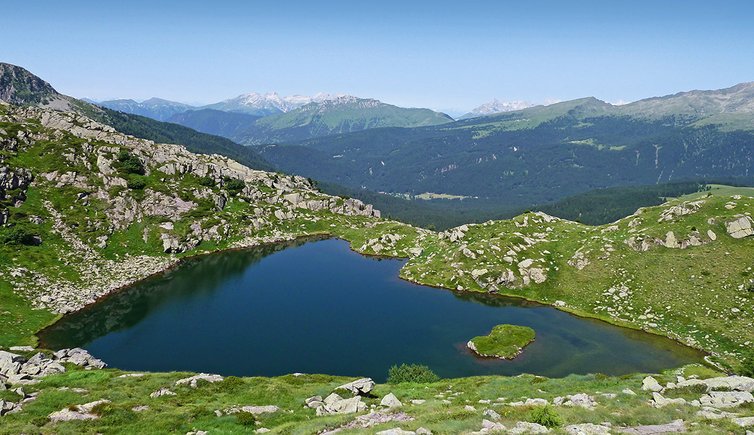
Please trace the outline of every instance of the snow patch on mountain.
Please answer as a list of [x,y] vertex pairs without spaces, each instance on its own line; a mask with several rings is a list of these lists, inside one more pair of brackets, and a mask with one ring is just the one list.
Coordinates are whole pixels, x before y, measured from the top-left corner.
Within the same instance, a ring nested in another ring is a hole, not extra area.
[[254,93],[243,94],[231,99],[212,105],[221,110],[232,111],[258,111],[281,112],[285,113],[296,109],[311,103],[320,103],[346,97],[355,98],[344,94],[339,94],[319,93],[313,96],[298,95],[282,96],[276,92],[260,93],[252,92]]
[[493,100],[477,107],[470,112],[461,117],[464,119],[490,115],[500,113],[525,109],[534,106],[534,104],[526,101],[515,100],[513,101],[502,101],[494,98]]

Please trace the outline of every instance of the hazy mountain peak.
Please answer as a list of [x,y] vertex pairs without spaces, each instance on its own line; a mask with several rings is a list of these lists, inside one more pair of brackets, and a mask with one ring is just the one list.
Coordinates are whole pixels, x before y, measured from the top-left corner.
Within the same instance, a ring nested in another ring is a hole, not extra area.
[[511,101],[507,101],[499,100],[495,98],[495,99],[479,106],[458,119],[465,119],[513,111],[522,110],[534,106],[531,102],[517,100]]
[[259,93],[255,92],[251,92],[214,104],[205,107],[226,111],[231,111],[248,113],[258,115],[266,115],[278,113],[286,113],[304,106],[311,103],[320,103],[325,101],[334,100],[344,96],[344,94],[338,94],[318,93],[313,96],[298,95],[282,96],[275,92]]
[[695,119],[713,116],[725,116],[754,113],[754,82],[745,82],[727,88],[716,90],[693,90],[659,97],[647,98],[620,107],[627,114],[648,117],[680,116]]

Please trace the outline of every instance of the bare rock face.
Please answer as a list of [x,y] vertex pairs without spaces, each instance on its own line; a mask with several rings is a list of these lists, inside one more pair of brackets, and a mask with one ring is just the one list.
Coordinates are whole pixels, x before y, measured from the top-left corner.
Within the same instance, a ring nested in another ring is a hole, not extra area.
[[752,223],[752,219],[748,216],[741,216],[736,219],[725,224],[726,230],[731,237],[738,239],[753,235],[754,233],[754,229]]

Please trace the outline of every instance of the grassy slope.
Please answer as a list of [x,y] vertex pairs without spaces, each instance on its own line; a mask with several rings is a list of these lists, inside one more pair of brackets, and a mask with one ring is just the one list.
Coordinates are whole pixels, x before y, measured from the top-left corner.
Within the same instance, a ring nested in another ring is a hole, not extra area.
[[[30,433],[84,434],[105,433],[184,433],[195,430],[205,430],[212,434],[249,432],[262,427],[273,429],[273,433],[309,434],[335,428],[352,420],[354,416],[333,416],[315,417],[315,411],[302,406],[304,399],[314,395],[324,396],[351,379],[321,375],[287,376],[272,378],[239,378],[214,384],[200,383],[197,389],[174,386],[174,382],[191,373],[156,373],[138,377],[119,378],[123,372],[114,369],[87,371],[74,369],[65,374],[47,377],[41,384],[24,388],[28,391],[41,391],[37,400],[24,406],[23,412],[2,417],[1,434]],[[642,375],[629,375],[620,378],[592,375],[552,379],[523,375],[516,377],[478,377],[444,380],[431,384],[378,385],[374,391],[376,397],[365,401],[370,405],[378,405],[381,397],[392,391],[405,405],[400,409],[415,419],[409,422],[390,422],[364,430],[344,430],[344,434],[375,432],[396,427],[413,430],[423,426],[438,434],[451,434],[480,429],[483,409],[493,409],[502,416],[501,422],[511,428],[517,421],[531,421],[532,406],[514,407],[503,404],[535,397],[551,401],[556,397],[592,391],[598,404],[594,411],[571,406],[555,408],[565,424],[609,422],[617,426],[632,426],[642,424],[662,424],[678,418],[695,425],[691,433],[718,433],[734,429],[726,420],[708,421],[694,415],[698,408],[678,405],[657,409],[647,404],[651,394],[640,390]],[[72,405],[87,403],[99,399],[109,399],[112,403],[99,409],[102,418],[92,421],[79,421],[51,424],[46,415]],[[257,425],[247,426],[235,415],[216,416],[213,412],[237,405],[278,405],[283,411],[259,416]],[[699,366],[690,366],[658,377],[661,382],[673,381],[676,374],[710,376],[716,373]],[[167,386],[178,395],[151,399],[149,393]],[[132,407],[148,405],[148,411],[134,412]],[[412,405],[409,400],[426,399],[424,404]],[[627,387],[636,392],[635,396],[621,392]],[[751,406],[736,410],[751,415]],[[85,392],[74,392],[72,388],[82,388]],[[614,399],[601,395],[614,394]]]

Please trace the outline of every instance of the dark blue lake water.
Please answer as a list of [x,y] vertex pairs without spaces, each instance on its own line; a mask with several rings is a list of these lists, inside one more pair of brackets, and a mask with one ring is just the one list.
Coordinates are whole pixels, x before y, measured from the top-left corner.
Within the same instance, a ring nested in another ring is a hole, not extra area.
[[[108,297],[83,311],[67,316],[40,334],[41,343],[50,348],[81,346],[110,365],[121,369],[160,371],[186,370],[235,375],[278,375],[296,372],[367,376],[383,381],[390,366],[406,362],[426,364],[442,377],[530,373],[553,377],[577,373],[622,374],[632,372],[651,372],[701,360],[702,354],[668,339],[571,315],[549,307],[507,297],[463,294],[411,284],[397,278],[403,261],[368,258],[351,251],[345,241],[324,240],[216,254],[189,260],[176,269]],[[511,361],[477,358],[464,347],[469,338],[488,333],[493,326],[504,323],[529,326],[536,330],[536,339],[519,357]]]

